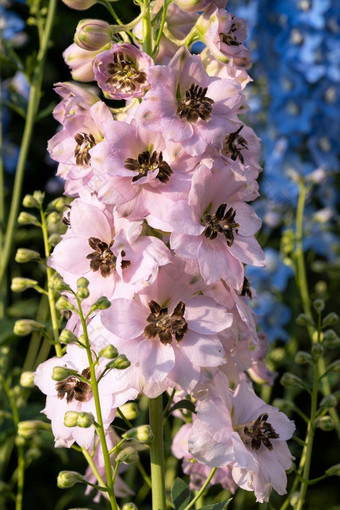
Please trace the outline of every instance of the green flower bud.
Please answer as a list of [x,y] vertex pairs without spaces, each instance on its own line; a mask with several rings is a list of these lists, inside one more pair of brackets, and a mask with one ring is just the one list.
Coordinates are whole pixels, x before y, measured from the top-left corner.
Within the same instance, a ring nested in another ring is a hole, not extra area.
[[281,385],[288,388],[291,387],[298,387],[298,386],[302,387],[304,386],[302,380],[298,377],[292,373],[286,372],[282,376],[280,381]]
[[60,214],[55,211],[54,211],[47,215],[46,221],[48,226],[50,225],[54,225],[60,222],[61,218]]
[[97,3],[97,0],[63,0],[64,3],[69,7],[76,10],[85,10],[91,7]]
[[313,306],[316,311],[320,313],[321,312],[323,311],[325,307],[325,303],[323,299],[317,298],[319,299],[315,299],[313,303]]
[[317,427],[324,431],[332,431],[334,428],[334,423],[331,417],[329,416],[324,416],[317,418],[315,424]]
[[76,483],[80,483],[83,482],[83,477],[81,474],[74,471],[61,471],[58,476],[57,479],[57,484],[59,488],[64,489],[70,488],[74,486]]
[[130,502],[125,504],[124,504],[122,508],[122,510],[138,510],[138,508],[134,503]]
[[23,371],[20,377],[20,385],[23,387],[28,388],[32,388],[35,386],[34,381],[34,372],[30,371],[25,371],[24,373]]
[[76,292],[78,298],[81,300],[88,298],[90,294],[88,289],[84,287],[80,287],[79,289],[78,287],[77,294]]
[[33,332],[33,331],[37,331],[45,329],[45,326],[36,321],[28,319],[20,319],[22,320],[17,320],[14,325],[14,329],[13,330],[16,335],[21,336],[25,336]]
[[87,428],[94,424],[94,417],[92,413],[82,412],[80,412],[78,416],[77,424],[78,426],[83,428]]
[[25,212],[21,212],[19,215],[18,219],[18,223],[21,225],[29,225],[40,226],[40,224],[36,217],[33,215],[29,213]]
[[39,210],[39,204],[35,198],[32,195],[28,194],[23,198],[22,204],[24,207],[29,208],[38,208]]
[[114,369],[123,370],[128,368],[131,364],[131,363],[126,357],[123,353],[122,355],[120,355],[116,358],[107,364],[106,367],[109,369]]
[[112,344],[108,345],[100,351],[99,356],[100,357],[104,357],[108,359],[112,359],[117,358],[118,354],[118,351]]
[[311,317],[306,314],[302,313],[301,315],[300,313],[296,319],[296,323],[300,326],[314,326],[314,321]]
[[63,196],[59,197],[58,197],[52,201],[48,204],[48,210],[52,210],[53,209],[59,212],[63,212],[68,201],[69,200],[65,197],[61,197]]
[[323,328],[337,324],[339,321],[339,317],[335,312],[331,312],[325,317],[324,318],[322,322],[322,326]]
[[74,306],[65,296],[61,296],[56,303],[56,307],[58,310],[62,310],[66,309],[68,310],[75,311],[76,310]]
[[139,414],[139,409],[137,404],[133,402],[129,402],[119,407],[119,408],[125,417],[126,419],[130,420],[130,421],[135,419]]
[[77,371],[76,370],[65,367],[59,366],[57,366],[53,368],[52,377],[53,380],[58,382],[64,380],[70,376],[77,375],[75,376],[79,375]]
[[14,277],[11,283],[11,290],[14,292],[20,292],[24,291],[29,288],[34,288],[38,285],[38,281],[32,279],[20,277]]
[[67,411],[64,416],[64,425],[67,427],[75,427],[78,425],[78,421],[79,413],[75,411]]
[[332,408],[337,406],[337,399],[335,395],[331,394],[326,396],[321,400],[320,404],[320,408]]
[[100,298],[91,306],[90,311],[90,313],[97,310],[103,310],[108,309],[111,305],[110,301],[104,296]]
[[103,20],[91,19],[86,19],[80,21],[77,26],[76,31],[74,38],[74,42],[81,48],[88,51],[95,51],[100,49],[107,44],[112,41],[112,31],[109,24]]
[[62,292],[70,290],[70,289],[69,285],[64,282],[60,276],[56,273],[50,278],[49,283],[49,287],[58,292]]
[[123,438],[129,439],[133,439],[143,444],[148,444],[152,442],[154,437],[154,435],[150,426],[151,425],[141,425],[143,426],[136,427],[131,429],[127,432],[122,435]]
[[336,373],[340,373],[340,360],[336,360],[327,367],[327,371],[330,371]]
[[330,349],[333,349],[339,347],[340,343],[340,339],[339,337],[333,329],[327,329],[323,334],[323,340],[324,346]]
[[313,345],[311,351],[312,351],[312,355],[316,358],[320,357],[321,356],[323,352],[323,348],[322,344],[318,343],[317,343]]
[[290,500],[290,504],[292,508],[296,508],[297,504],[298,504],[300,495],[299,492],[295,492],[291,495]]
[[298,351],[296,354],[294,359],[295,363],[302,365],[304,364],[311,363],[313,362],[312,357],[309,353],[302,351]]
[[118,463],[131,464],[137,462],[139,459],[138,454],[134,448],[130,447],[127,447],[120,451],[116,457],[116,462]]
[[36,420],[26,420],[28,421],[23,421],[18,423],[18,428],[17,432],[19,437],[26,439],[33,437],[36,434],[42,430],[50,430],[52,426],[48,423],[42,421]]
[[41,192],[40,190],[36,190],[35,192],[34,190],[33,196],[34,200],[40,205],[42,205],[45,197],[45,193]]
[[89,280],[88,279],[84,277],[80,277],[77,281],[77,289],[82,288],[88,288],[89,284]]
[[15,257],[15,261],[18,263],[24,263],[29,262],[35,260],[39,260],[40,256],[39,252],[32,250],[23,248],[19,248],[16,253]]
[[55,233],[54,233],[50,235],[48,239],[48,242],[51,247],[55,247],[61,240],[61,236],[59,234]]
[[78,340],[77,336],[73,334],[70,330],[65,329],[63,330],[62,330],[59,337],[59,341],[64,344],[67,344],[76,343]]
[[335,465],[334,465],[326,470],[325,473],[326,474],[329,476],[340,476],[340,463]]

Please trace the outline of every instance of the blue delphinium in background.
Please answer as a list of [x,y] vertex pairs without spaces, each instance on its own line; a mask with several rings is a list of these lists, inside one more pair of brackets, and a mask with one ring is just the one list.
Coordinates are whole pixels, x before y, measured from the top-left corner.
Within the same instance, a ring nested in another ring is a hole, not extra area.
[[[254,63],[250,72],[258,86],[251,88],[248,102],[252,111],[248,118],[262,139],[263,161],[264,171],[260,187],[262,197],[254,204],[264,223],[264,231],[268,239],[273,230],[294,228],[295,214],[299,193],[298,179],[303,178],[309,188],[308,203],[306,211],[304,249],[310,249],[332,263],[340,254],[339,241],[335,232],[336,207],[340,198],[334,184],[334,177],[339,170],[340,100],[340,3],[329,0],[229,0],[227,7],[231,12],[246,19],[248,26],[248,38],[246,42],[252,53]],[[284,328],[290,318],[289,309],[276,298],[278,290],[283,291],[293,273],[275,250],[267,251],[267,269],[252,268],[248,273],[248,277],[259,293],[255,306],[257,313],[263,314],[258,323],[272,340],[287,338]],[[316,209],[315,201],[322,209]],[[276,260],[274,272],[272,260]]]

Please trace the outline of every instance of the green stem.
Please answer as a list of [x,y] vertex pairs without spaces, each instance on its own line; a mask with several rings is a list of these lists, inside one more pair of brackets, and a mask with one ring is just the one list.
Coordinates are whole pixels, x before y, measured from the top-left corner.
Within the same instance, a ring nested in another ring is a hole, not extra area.
[[144,0],[144,4],[142,12],[142,16],[143,38],[143,50],[150,55],[152,55],[152,46],[153,42],[152,37],[152,29],[150,11],[150,0]]
[[149,400],[149,411],[150,425],[154,434],[154,438],[150,446],[151,473],[152,487],[152,510],[166,510],[165,483],[164,457],[163,436],[162,394],[156,398]]
[[[58,357],[62,357],[62,348],[59,341],[59,326],[55,304],[55,291],[51,288],[50,283],[52,279],[53,274],[53,270],[47,265],[47,278],[48,298],[51,317],[53,336],[55,344],[55,350]],[[41,227],[43,237],[44,247],[46,259],[48,259],[50,255],[50,248],[48,240],[48,232],[45,215],[41,205],[40,207]]]
[[48,3],[48,9],[44,32],[37,57],[37,61],[31,83],[27,114],[16,172],[12,197],[6,232],[4,239],[3,248],[0,264],[0,288],[4,277],[11,253],[21,196],[24,173],[28,152],[31,142],[36,115],[38,111],[41,94],[41,85],[43,73],[43,69],[49,44],[50,44],[51,34],[54,18],[56,8],[57,0],[50,0]]
[[87,450],[83,447],[82,446],[81,450],[87,462],[96,478],[99,484],[103,487],[105,487],[105,483],[102,478],[94,462],[92,457]]
[[155,59],[158,53],[160,43],[163,32],[165,21],[166,23],[166,18],[167,8],[169,4],[169,2],[164,2],[164,4],[162,10],[162,15],[159,29],[157,35],[157,37],[154,46],[153,52],[152,55]]
[[107,445],[102,416],[98,386],[93,359],[92,360],[91,348],[87,330],[86,320],[85,320],[79,298],[76,296],[84,336],[91,377],[91,385],[95,404],[98,427],[98,433],[101,443],[105,466],[105,470],[107,483],[108,495],[112,510],[118,510],[118,508],[114,492],[114,486],[113,482],[110,457]]
[[[0,74],[0,249],[1,249],[3,242],[4,225],[5,215],[5,210],[4,206],[5,202],[4,177],[3,156],[3,141],[2,118],[2,90],[1,71]],[[5,281],[0,286],[0,319],[5,316]]]
[[215,473],[217,468],[212,468],[212,469],[208,477],[203,485],[191,502],[186,506],[184,510],[188,510],[194,506],[195,504],[200,498],[204,493],[210,482],[212,478]]

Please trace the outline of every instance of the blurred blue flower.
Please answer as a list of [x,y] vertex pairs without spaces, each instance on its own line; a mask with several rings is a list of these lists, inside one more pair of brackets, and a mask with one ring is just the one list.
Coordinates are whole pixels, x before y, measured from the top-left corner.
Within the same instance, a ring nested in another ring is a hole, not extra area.
[[0,4],[0,31],[2,36],[5,40],[10,41],[15,35],[24,30],[25,26],[25,22],[14,12],[5,8]]

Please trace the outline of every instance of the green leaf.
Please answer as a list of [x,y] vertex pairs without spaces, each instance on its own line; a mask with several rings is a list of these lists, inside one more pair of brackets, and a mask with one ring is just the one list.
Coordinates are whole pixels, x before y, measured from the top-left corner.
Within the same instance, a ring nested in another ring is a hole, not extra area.
[[196,413],[195,407],[193,403],[190,401],[185,399],[178,402],[172,406],[170,410],[169,409],[169,414],[171,414],[174,410],[181,409],[186,409],[193,413]]
[[228,508],[229,504],[232,500],[234,498],[230,498],[230,499],[224,502],[210,505],[202,507],[201,510],[224,510]]
[[172,499],[176,510],[183,510],[189,503],[191,497],[189,488],[187,484],[182,480],[180,478],[176,478],[173,485],[171,493]]

